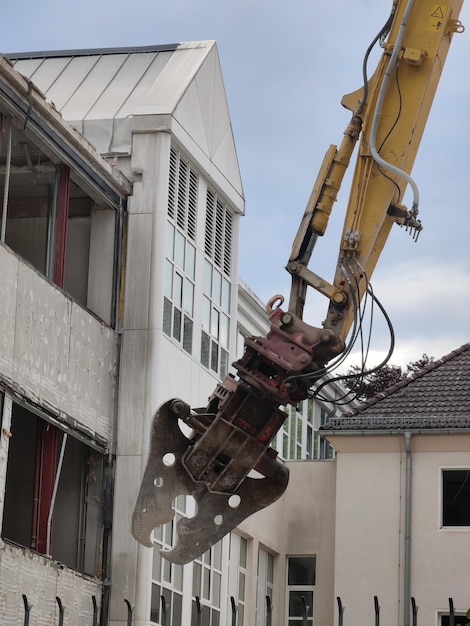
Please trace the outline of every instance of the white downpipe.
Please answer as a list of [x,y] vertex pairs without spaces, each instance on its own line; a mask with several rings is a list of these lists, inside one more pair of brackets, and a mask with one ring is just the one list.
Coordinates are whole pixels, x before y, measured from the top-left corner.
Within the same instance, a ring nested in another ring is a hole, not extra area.
[[404,434],[405,442],[406,464],[405,502],[405,549],[404,572],[404,626],[410,626],[411,587],[411,531],[412,497],[412,464],[411,441],[412,436],[411,432],[407,431]]

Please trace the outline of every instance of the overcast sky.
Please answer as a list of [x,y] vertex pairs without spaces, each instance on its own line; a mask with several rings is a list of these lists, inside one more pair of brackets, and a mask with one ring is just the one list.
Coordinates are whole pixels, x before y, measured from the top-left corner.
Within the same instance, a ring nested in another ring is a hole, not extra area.
[[[300,220],[325,151],[331,143],[339,144],[350,114],[340,106],[341,96],[361,86],[361,66],[364,50],[386,20],[391,6],[391,0],[332,0],[322,3],[311,0],[174,0],[170,2],[159,0],[85,0],[75,3],[54,0],[7,2],[2,10],[2,52],[105,47],[137,46],[199,40],[216,40],[222,68],[246,199],[246,214],[241,227],[240,276],[264,302],[277,292],[288,296],[289,278],[284,268]],[[420,188],[420,215],[425,229],[416,243],[400,228],[395,227],[373,277],[374,290],[392,318],[396,334],[396,349],[390,363],[403,365],[425,354],[438,358],[470,340],[470,45],[470,3],[459,16],[468,32],[455,35],[412,175]],[[310,266],[327,280],[332,280],[348,188],[344,182],[327,234],[316,248]],[[311,293],[305,313],[306,321],[318,327],[325,315],[327,303],[321,295]],[[383,327],[377,323],[371,365],[387,350],[388,342]]]

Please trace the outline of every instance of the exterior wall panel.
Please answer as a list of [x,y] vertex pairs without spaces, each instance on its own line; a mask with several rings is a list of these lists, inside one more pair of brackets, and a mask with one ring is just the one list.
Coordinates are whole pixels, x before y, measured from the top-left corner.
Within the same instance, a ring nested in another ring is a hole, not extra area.
[[32,607],[30,614],[30,624],[37,626],[50,626],[58,623],[59,608],[55,597],[60,597],[64,610],[64,625],[69,626],[91,626],[93,622],[93,607],[92,596],[95,596],[98,607],[101,603],[101,584],[96,580],[82,576],[47,558],[27,550],[3,543],[0,547],[0,613],[3,625],[24,624],[24,608],[23,593],[27,597],[28,605]]
[[0,256],[2,268],[2,280],[0,286],[1,327],[0,376],[8,383],[14,380],[15,386],[31,401],[64,417],[72,425],[78,425],[91,434],[107,441],[112,440],[117,351],[114,331],[99,321],[45,279],[34,269],[21,261],[5,247],[0,246]]

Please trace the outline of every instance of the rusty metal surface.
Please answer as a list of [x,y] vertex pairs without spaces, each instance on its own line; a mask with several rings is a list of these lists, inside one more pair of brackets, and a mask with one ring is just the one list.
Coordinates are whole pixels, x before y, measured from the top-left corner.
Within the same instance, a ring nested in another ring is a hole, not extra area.
[[[288,470],[278,460],[268,464],[273,475],[258,479],[246,477],[238,488],[223,492],[210,490],[209,485],[215,471],[214,467],[195,481],[185,463],[185,453],[192,450],[194,442],[183,434],[178,424],[178,419],[190,418],[190,407],[181,400],[175,399],[165,403],[155,415],[153,423],[150,455],[133,515],[132,534],[142,545],[152,546],[151,534],[154,528],[171,520],[174,515],[172,504],[177,495],[189,494],[194,497],[197,507],[196,515],[191,518],[183,518],[177,523],[178,543],[171,551],[162,552],[164,557],[175,563],[186,563],[198,557],[248,516],[278,499],[288,484]],[[216,480],[213,487],[218,487]]]

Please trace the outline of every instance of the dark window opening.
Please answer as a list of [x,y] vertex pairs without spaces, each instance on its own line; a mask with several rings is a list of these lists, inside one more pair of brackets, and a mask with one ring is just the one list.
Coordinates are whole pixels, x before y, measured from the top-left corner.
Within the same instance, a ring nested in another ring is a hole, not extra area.
[[[100,549],[102,530],[102,490],[103,456],[72,436],[65,436],[64,432],[15,403],[12,408],[11,437],[9,447],[2,532],[2,538],[43,554],[49,553],[53,558],[71,568],[93,575],[100,575]],[[54,487],[57,483],[56,494],[54,501]]]
[[470,469],[460,469],[458,470],[444,470],[442,476],[442,481],[443,491],[442,495],[443,507],[443,527],[453,527],[470,526]]
[[[109,324],[113,322],[114,301],[115,262],[115,233],[116,211],[110,207],[100,206],[76,181],[74,173],[34,139],[31,134],[13,121],[11,129],[11,157],[8,181],[5,174],[0,175],[0,198],[4,196],[5,185],[9,185],[5,220],[3,214],[3,202],[0,208],[0,216],[4,225],[4,243],[78,302]],[[3,146],[8,145],[11,119],[0,115],[0,141]],[[5,172],[7,151],[3,149],[0,155],[0,168]]]
[[[460,613],[456,614],[454,614],[454,625],[461,624],[465,624],[468,620],[464,614]],[[450,626],[450,615],[442,615],[440,619],[440,626]]]
[[313,626],[315,585],[316,579],[316,556],[303,556],[301,557],[289,557],[288,562],[288,574],[287,578],[288,592],[288,626],[300,626],[304,623]]

